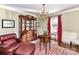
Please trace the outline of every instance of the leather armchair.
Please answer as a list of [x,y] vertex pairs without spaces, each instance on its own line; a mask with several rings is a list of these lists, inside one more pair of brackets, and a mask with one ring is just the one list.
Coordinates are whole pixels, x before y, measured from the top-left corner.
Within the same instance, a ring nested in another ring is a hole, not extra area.
[[28,44],[24,43],[25,42],[19,41],[21,40],[17,38],[15,33],[12,33],[8,34],[0,35],[0,54],[4,55],[8,55],[19,54],[25,55],[26,54],[30,55],[32,53],[33,55],[32,51],[33,53],[35,49],[35,44],[30,44],[32,43]]

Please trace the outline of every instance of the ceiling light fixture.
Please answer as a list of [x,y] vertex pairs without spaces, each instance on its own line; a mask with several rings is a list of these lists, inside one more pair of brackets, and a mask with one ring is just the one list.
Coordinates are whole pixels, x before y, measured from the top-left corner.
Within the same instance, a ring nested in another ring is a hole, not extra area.
[[43,20],[44,22],[44,20],[48,19],[48,12],[46,8],[46,5],[44,4],[42,4],[42,8],[41,12],[39,16],[39,20]]

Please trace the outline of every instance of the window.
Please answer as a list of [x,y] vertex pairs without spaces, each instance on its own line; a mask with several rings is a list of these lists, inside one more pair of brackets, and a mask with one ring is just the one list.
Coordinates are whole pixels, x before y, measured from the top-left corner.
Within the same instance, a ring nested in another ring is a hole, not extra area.
[[54,39],[56,39],[57,35],[57,31],[58,23],[58,17],[57,16],[53,16],[52,18],[51,16],[51,37]]

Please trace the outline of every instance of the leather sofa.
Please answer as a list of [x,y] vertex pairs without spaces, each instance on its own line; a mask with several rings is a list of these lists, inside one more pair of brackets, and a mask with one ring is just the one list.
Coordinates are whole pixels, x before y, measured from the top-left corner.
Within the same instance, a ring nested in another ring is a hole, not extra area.
[[35,50],[35,44],[31,43],[29,44],[23,43],[25,42],[19,41],[21,40],[17,38],[15,33],[12,33],[8,34],[0,35],[0,55],[33,55]]

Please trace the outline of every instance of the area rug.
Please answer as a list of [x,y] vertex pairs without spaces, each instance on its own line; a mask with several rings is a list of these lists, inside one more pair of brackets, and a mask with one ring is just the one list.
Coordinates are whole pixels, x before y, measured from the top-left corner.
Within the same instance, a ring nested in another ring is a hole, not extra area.
[[47,49],[47,54],[45,53],[45,49],[43,45],[42,44],[41,51],[40,50],[39,42],[36,43],[36,47],[34,55],[79,55],[79,53],[75,52],[76,51],[69,50],[69,49],[58,46],[56,46],[56,42],[55,41],[51,41],[51,49],[49,49],[51,50]]

